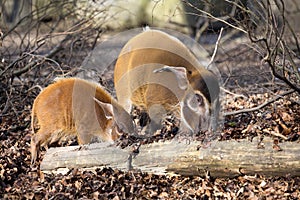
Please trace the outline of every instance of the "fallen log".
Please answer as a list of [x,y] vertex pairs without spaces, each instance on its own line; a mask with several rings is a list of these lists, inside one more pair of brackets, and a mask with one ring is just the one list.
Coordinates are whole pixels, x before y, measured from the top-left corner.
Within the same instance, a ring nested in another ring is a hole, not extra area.
[[[141,171],[162,174],[170,173],[188,176],[204,176],[209,172],[212,177],[232,177],[240,175],[249,175],[260,174],[268,176],[300,176],[300,152],[299,143],[293,142],[285,142],[279,144],[281,151],[278,151],[278,145],[276,149],[271,138],[266,138],[263,140],[264,144],[258,142],[256,137],[252,142],[245,140],[215,141],[211,142],[210,147],[197,149],[199,143],[195,142],[188,144],[184,142],[171,141],[154,143],[140,146],[138,154],[132,160],[132,167]],[[40,167],[41,170],[47,172],[61,168],[86,168],[109,167],[124,170],[128,170],[129,166],[128,160],[132,151],[130,147],[122,149],[109,143],[95,143],[91,145],[50,148],[46,153]],[[262,147],[265,148],[258,148],[258,144]]]

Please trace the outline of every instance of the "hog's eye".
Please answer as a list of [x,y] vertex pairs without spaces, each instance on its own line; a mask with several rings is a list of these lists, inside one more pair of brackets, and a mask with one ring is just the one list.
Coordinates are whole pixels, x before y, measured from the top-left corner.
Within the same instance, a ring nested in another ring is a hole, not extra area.
[[204,102],[203,97],[199,94],[195,94],[195,97],[198,103],[198,106],[203,106]]
[[194,93],[194,94],[189,95],[187,99],[187,103],[188,107],[194,111],[194,112],[198,112],[200,108],[204,106],[204,100],[201,94]]

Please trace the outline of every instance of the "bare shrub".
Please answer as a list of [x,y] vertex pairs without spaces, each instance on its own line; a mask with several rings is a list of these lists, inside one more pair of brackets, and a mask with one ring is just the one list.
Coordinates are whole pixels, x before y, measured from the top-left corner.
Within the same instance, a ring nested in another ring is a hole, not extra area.
[[187,13],[196,25],[195,35],[198,39],[202,33],[214,29],[216,31],[221,27],[227,27],[227,30],[231,28],[237,32],[247,35],[251,42],[251,49],[255,50],[260,55],[262,63],[267,63],[275,77],[285,83],[291,88],[300,93],[300,69],[299,65],[300,61],[300,49],[299,40],[300,30],[299,26],[300,8],[300,4],[298,1],[290,0],[285,1],[281,0],[230,0],[221,0],[199,1],[185,0],[184,3],[191,11]]
[[263,56],[263,60],[269,65],[275,77],[285,82],[290,87],[300,94],[300,55],[299,37],[300,33],[299,24],[294,23],[296,18],[300,16],[300,8],[299,10],[300,3],[295,1],[271,0],[266,0],[264,1],[253,1],[253,10],[245,9],[245,12],[248,12],[251,20],[250,22],[254,24],[256,29],[252,28],[252,24],[248,23],[243,27],[247,32],[249,38],[259,53]]
[[36,86],[45,86],[57,76],[68,76],[76,74],[83,60],[95,45],[100,36],[103,31],[101,24],[93,24],[93,17],[82,19],[78,18],[74,12],[74,5],[78,2],[74,0],[34,1],[36,0],[24,1],[17,1],[1,1],[2,13],[2,45],[0,48],[0,55],[1,59],[0,66],[0,108],[1,112],[0,116],[4,117],[12,114],[16,116],[20,116],[25,111],[31,110],[24,105],[31,105],[32,98],[26,98],[36,96],[39,91]]

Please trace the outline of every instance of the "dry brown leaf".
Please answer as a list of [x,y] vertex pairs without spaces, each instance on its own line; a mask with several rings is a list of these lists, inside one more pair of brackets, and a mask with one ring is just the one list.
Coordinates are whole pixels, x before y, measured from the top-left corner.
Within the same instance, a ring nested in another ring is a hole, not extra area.
[[294,119],[289,113],[285,112],[281,112],[281,117],[283,121],[287,122],[294,121]]
[[253,132],[254,126],[253,124],[249,124],[246,129],[242,130],[241,134],[242,132],[243,134],[249,132]]
[[280,127],[279,130],[280,130],[280,128],[282,129],[281,132],[283,135],[287,135],[291,133],[291,129],[286,126],[280,119],[278,122],[278,123]]
[[268,120],[272,118],[272,114],[271,113],[268,113],[265,115],[265,119]]
[[158,195],[159,198],[164,198],[162,199],[167,198],[169,197],[169,196],[167,192],[163,192]]
[[44,182],[45,180],[45,176],[43,172],[41,171],[39,171],[40,182]]

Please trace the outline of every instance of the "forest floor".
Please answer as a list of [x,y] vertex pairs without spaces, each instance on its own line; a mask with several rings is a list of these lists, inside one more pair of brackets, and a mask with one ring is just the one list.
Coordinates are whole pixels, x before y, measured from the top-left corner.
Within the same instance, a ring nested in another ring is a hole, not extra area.
[[[31,87],[38,84],[44,88],[54,79],[53,68],[39,68],[37,72],[31,72],[9,80],[1,79],[0,86],[1,90],[0,143],[0,199],[7,199],[137,199],[254,199],[300,199],[300,177],[292,177],[287,174],[281,177],[267,177],[261,174],[256,174],[252,176],[243,175],[233,178],[191,177],[164,175],[158,175],[142,172],[127,172],[107,167],[94,171],[78,169],[72,169],[66,174],[46,174],[37,169],[31,169],[30,164],[30,141],[31,137],[30,122],[30,114],[33,101],[39,92],[38,88]],[[236,39],[229,44],[220,46],[215,62],[222,76],[223,86],[228,92],[224,92],[222,100],[223,104],[223,113],[257,106],[288,90],[287,86],[273,77],[267,65],[261,62],[262,56],[251,49],[247,43],[242,40]],[[225,116],[223,125],[220,131],[220,140],[229,140],[250,139],[256,136],[269,136],[279,143],[289,141],[299,143],[300,129],[300,101],[299,94],[293,93],[281,98],[256,111],[233,115]],[[64,54],[55,57],[64,68],[65,72],[72,72],[73,68],[68,66],[64,66]],[[114,89],[110,87],[111,78],[105,78],[108,83],[107,87],[110,92]]]

